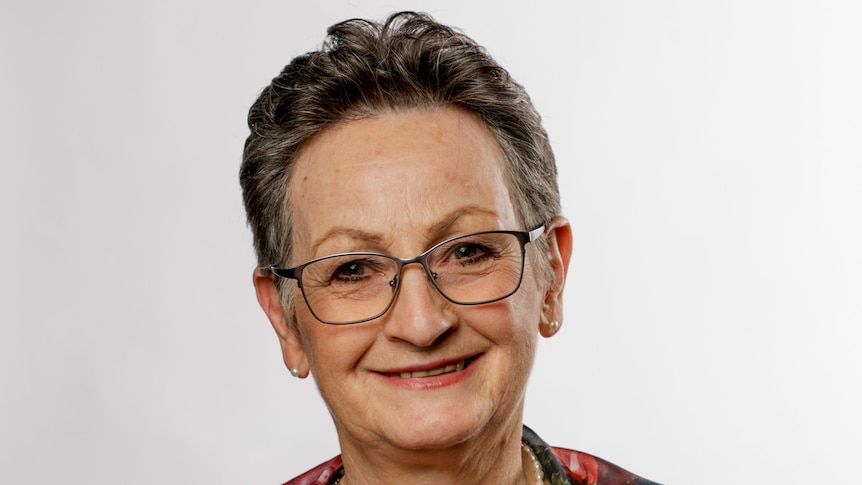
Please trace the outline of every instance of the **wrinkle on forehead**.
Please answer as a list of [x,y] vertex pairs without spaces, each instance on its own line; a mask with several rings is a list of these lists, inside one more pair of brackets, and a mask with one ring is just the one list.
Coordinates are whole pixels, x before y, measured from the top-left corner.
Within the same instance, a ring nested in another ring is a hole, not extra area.
[[[308,248],[334,227],[352,227],[380,235],[385,239],[392,237],[406,237],[418,240],[449,213],[463,206],[485,206],[495,212],[513,212],[503,173],[503,154],[495,138],[475,115],[461,108],[447,107],[434,110],[412,110],[342,123],[329,128],[310,141],[297,159],[295,172],[290,182],[292,208],[294,212],[294,242],[296,246]],[[508,214],[497,214],[500,223],[514,224],[514,219]]]

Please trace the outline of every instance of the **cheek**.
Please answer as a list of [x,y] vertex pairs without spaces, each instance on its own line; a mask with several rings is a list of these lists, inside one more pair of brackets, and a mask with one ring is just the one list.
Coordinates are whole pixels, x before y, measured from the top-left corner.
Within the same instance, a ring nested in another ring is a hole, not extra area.
[[344,326],[323,324],[315,319],[306,308],[298,310],[298,324],[302,332],[303,346],[308,358],[311,369],[312,375],[334,374],[352,370],[376,338],[378,331],[374,325],[352,325]]
[[485,308],[476,308],[477,312],[472,319],[472,327],[487,338],[499,345],[513,348],[516,353],[531,352],[536,343],[541,313],[541,302],[536,295],[534,285],[525,285],[530,288],[522,288],[514,295],[497,303]]
[[541,319],[542,303],[541,294],[533,280],[527,280],[526,275],[522,286],[516,294],[506,300],[508,317],[507,318],[507,325],[501,325],[509,329],[505,337],[512,339],[511,345],[515,348],[515,352],[519,354],[516,358],[530,365],[534,354],[538,339],[539,323]]

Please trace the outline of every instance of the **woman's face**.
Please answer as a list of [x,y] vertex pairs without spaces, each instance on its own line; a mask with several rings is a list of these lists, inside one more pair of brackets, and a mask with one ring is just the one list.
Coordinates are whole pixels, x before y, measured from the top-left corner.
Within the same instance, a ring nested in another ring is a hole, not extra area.
[[[295,344],[285,344],[285,359],[307,364],[335,421],[343,449],[391,446],[402,449],[439,449],[519,431],[525,390],[546,294],[528,257],[521,287],[513,296],[498,302],[475,306],[452,305],[431,286],[420,264],[405,265],[398,297],[388,312],[375,320],[353,325],[327,325],[316,320],[302,299],[297,297],[295,308],[299,332],[288,336]],[[374,251],[404,258],[416,256],[438,242],[456,235],[483,230],[527,230],[516,219],[503,174],[503,155],[494,137],[472,114],[453,107],[392,113],[333,126],[308,143],[299,155],[290,183],[294,227],[292,265],[337,252]]]

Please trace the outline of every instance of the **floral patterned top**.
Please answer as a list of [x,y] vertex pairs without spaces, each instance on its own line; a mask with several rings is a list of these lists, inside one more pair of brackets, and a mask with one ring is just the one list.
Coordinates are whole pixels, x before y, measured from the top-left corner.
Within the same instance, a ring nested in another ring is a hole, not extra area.
[[[533,450],[542,466],[546,478],[551,485],[659,485],[656,483],[642,478],[606,461],[588,454],[568,449],[549,446],[529,428],[524,425],[522,441]],[[344,473],[340,455],[287,482],[283,485],[333,485]]]

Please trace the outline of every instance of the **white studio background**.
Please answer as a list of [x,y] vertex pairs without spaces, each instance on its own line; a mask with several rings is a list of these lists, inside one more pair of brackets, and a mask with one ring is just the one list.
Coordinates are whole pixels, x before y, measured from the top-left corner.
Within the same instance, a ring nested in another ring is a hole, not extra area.
[[142,2],[3,2],[0,15],[0,482],[29,484],[280,483],[337,453],[333,427],[312,382],[292,379],[284,368],[275,336],[255,300],[250,278],[254,262],[236,177],[246,131],[245,113],[259,91],[292,57],[319,45],[327,25],[352,16],[379,18],[400,9],[425,10],[479,40],[528,89],[544,118],[559,160],[565,209],[575,228],[575,250],[567,292],[567,316],[560,335],[542,342],[527,400],[527,422],[551,443],[591,452],[654,480],[676,484],[853,482],[862,447],[862,209],[862,8],[852,1],[463,2],[208,2],[197,0]]

